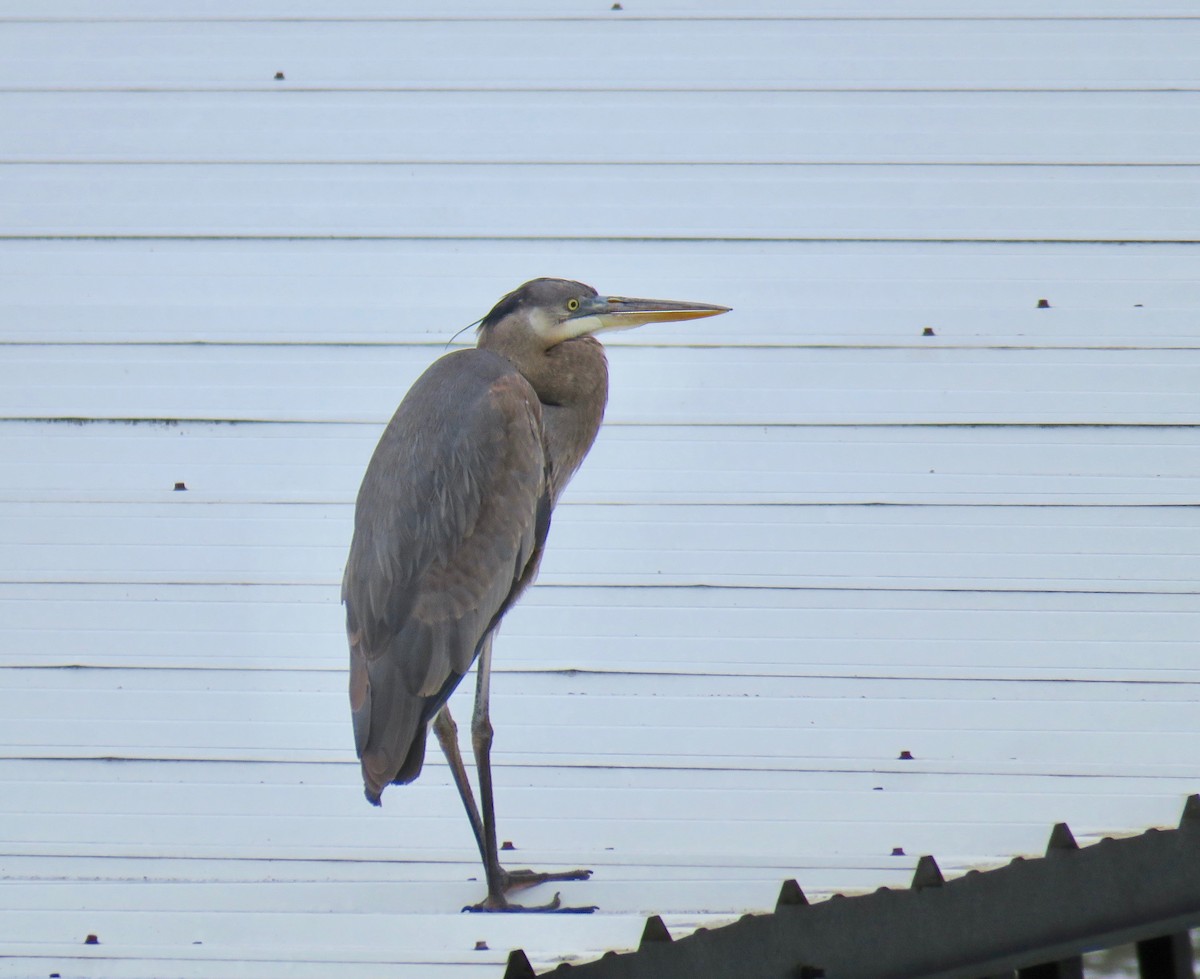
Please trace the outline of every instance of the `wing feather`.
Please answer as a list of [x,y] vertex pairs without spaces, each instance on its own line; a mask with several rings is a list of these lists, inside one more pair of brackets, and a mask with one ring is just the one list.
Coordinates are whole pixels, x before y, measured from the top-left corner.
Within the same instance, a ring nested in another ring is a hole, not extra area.
[[549,524],[549,495],[540,403],[529,384],[506,360],[486,350],[456,351],[436,362],[415,382],[386,429],[365,474],[356,505],[355,530],[343,582],[351,660],[350,693],[356,743],[368,797],[375,802],[387,782],[412,780],[420,771],[428,722],[470,667],[484,637],[534,575]]

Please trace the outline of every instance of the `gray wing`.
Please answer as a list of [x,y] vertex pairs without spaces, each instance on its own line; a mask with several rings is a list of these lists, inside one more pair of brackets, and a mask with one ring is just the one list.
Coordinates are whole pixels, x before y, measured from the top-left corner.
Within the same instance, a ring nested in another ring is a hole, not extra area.
[[528,382],[504,359],[484,350],[454,352],[436,362],[415,382],[386,429],[365,474],[357,501],[354,534],[343,581],[351,664],[350,693],[356,742],[368,797],[375,803],[386,783],[415,779],[423,760],[427,723],[471,666],[482,639],[533,576],[548,529],[550,506],[540,404]]

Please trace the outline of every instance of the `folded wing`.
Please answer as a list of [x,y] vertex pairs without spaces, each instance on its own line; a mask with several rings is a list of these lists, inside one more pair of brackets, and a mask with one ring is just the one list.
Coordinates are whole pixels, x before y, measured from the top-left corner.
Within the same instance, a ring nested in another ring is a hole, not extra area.
[[534,576],[549,525],[550,505],[540,405],[531,386],[503,357],[476,348],[453,353],[437,361],[413,385],[384,432],[366,472],[356,504],[355,529],[343,583],[351,661],[350,694],[356,743],[368,798],[376,804],[386,783],[410,781],[420,773],[428,724],[470,667],[484,637]]

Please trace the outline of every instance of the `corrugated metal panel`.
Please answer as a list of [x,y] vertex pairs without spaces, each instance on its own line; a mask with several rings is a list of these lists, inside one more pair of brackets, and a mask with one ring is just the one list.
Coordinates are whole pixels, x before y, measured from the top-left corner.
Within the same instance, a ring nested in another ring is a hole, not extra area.
[[608,345],[783,346],[1196,347],[1200,340],[1187,311],[1200,304],[1193,253],[1176,245],[987,245],[772,242],[614,242],[562,240],[552,242],[184,241],[46,241],[0,242],[0,282],[13,301],[0,333],[5,341],[67,342],[372,343],[425,345],[428,360],[440,353],[450,336],[534,268],[595,281],[619,281],[630,294],[719,296],[738,308],[738,315],[615,335]]
[[[750,89],[1117,89],[1170,88],[1183,79],[1193,83],[1194,52],[1200,43],[1200,20],[990,19],[816,21],[778,17],[669,18],[628,23],[610,15],[579,22],[554,18],[512,21],[496,18],[491,4],[481,19],[270,21],[235,20],[11,22],[0,40],[0,86],[21,89],[213,89],[276,88],[504,90],[508,89],[695,90]],[[286,74],[282,85],[273,79],[278,70]]]
[[[828,504],[832,502],[932,504],[1187,505],[1200,498],[1200,448],[1187,425],[1128,431],[1122,427],[991,426],[966,432],[954,425],[886,426],[735,426],[609,424],[592,450],[591,463],[573,481],[563,504]],[[170,495],[177,481],[206,504],[240,502],[347,503],[346,489],[359,478],[378,436],[378,424],[209,424],[201,423],[76,425],[72,423],[0,421],[8,465],[0,470],[0,499],[114,502],[186,502]]]
[[288,166],[183,163],[160,168],[115,164],[12,165],[0,190],[0,217],[15,236],[93,237],[97,236],[176,237],[180,231],[207,237],[537,238],[718,238],[759,240],[1194,241],[1200,224],[1200,205],[1194,197],[1195,171],[1189,167],[1039,167],[1011,171],[997,166],[838,166],[669,164],[610,166],[590,163],[563,167],[547,164],[479,166],[456,164],[386,166],[303,164]]
[[[524,947],[538,967],[636,943],[646,913],[663,913],[674,934],[773,904],[782,877],[797,877],[810,894],[908,883],[917,854],[935,851],[948,872],[1043,848],[1046,825],[1065,818],[1082,838],[1175,822],[1182,795],[1196,790],[1197,373],[1197,18],[1187,5],[1006,1],[971,10],[943,3],[631,3],[389,4],[378,2],[9,2],[0,8],[0,670],[0,967],[0,975],[497,977],[508,948]],[[567,901],[602,905],[594,917],[459,916],[481,890],[469,832],[441,761],[374,812],[360,798],[345,706],[338,582],[358,475],[400,393],[457,329],[524,278],[545,273],[578,277],[607,290],[729,303],[733,316],[617,337],[609,427],[559,511],[542,582],[505,623],[495,684],[500,825],[524,862],[594,866],[593,881],[563,886]]]
[[[9,160],[71,162],[351,163],[721,163],[729,164],[826,163],[1128,163],[1187,164],[1193,162],[1200,119],[1195,92],[1172,92],[1150,107],[1139,93],[1011,92],[962,94],[918,91],[891,94],[817,91],[760,93],[754,92],[367,92],[322,93],[149,92],[115,101],[109,92],[9,92],[4,101],[20,126],[0,135]],[[596,139],[596,131],[618,131],[636,116],[637,132],[621,140]]]
[[616,11],[622,20],[667,19],[741,20],[745,19],[890,20],[937,18],[967,21],[1012,18],[1146,21],[1159,18],[1194,19],[1195,10],[1186,0],[1148,0],[1132,13],[1124,0],[993,0],[986,6],[966,11],[953,0],[899,0],[883,9],[873,0],[753,0],[733,9],[719,0],[644,0],[628,10],[582,0],[513,0],[501,7],[472,0],[414,0],[398,10],[389,0],[347,0],[332,10],[327,0],[209,0],[201,5],[192,0],[112,0],[99,9],[87,0],[45,0],[31,11],[25,0],[6,0],[0,8],[0,19],[29,22],[67,20],[101,21],[141,20],[177,22],[280,20],[298,21],[427,20],[613,20]]
[[[547,584],[680,587],[1025,590],[1189,593],[1200,571],[1200,512],[1192,505],[1145,510],[1128,508],[772,506],[565,506],[555,525],[556,550],[545,557],[540,578]],[[220,507],[92,503],[84,509],[73,503],[8,503],[9,525],[0,541],[0,553],[21,581],[325,583],[335,591],[340,581],[338,556],[353,525],[350,506],[233,504]]]
[[[898,424],[915,425],[982,423],[1191,425],[1200,420],[1200,350],[1173,351],[878,350],[681,348],[668,352],[641,347],[609,351],[613,380],[608,419],[619,424],[706,425]],[[410,347],[376,349],[330,348],[11,345],[0,368],[0,417],[184,420],[361,422],[390,416],[398,391],[403,391],[437,352]],[[297,390],[320,390],[320,396],[298,406]]]
[[25,0],[6,0],[0,7],[0,19],[27,22],[75,20],[90,22],[137,20],[176,22],[283,20],[294,21],[368,21],[475,20],[479,21],[542,20],[737,20],[767,18],[775,20],[898,20],[938,18],[966,21],[1012,18],[1145,21],[1162,18],[1194,19],[1195,9],[1185,0],[1147,0],[1132,14],[1125,0],[993,0],[986,6],[966,11],[954,0],[900,0],[882,9],[875,0],[753,0],[733,9],[721,0],[643,0],[629,9],[611,7],[588,0],[514,0],[501,6],[480,4],[477,0],[416,0],[399,9],[389,0],[347,0],[332,9],[327,0],[209,0],[201,5],[192,0],[111,0],[100,8],[86,0],[45,0],[32,10]]
[[[765,676],[1030,680],[1153,681],[1191,683],[1196,679],[1192,623],[1200,605],[1194,594],[1062,591],[1058,592],[885,591],[587,586],[542,584],[506,621],[504,669],[523,672],[561,671],[737,677]],[[153,584],[52,581],[0,584],[6,622],[17,637],[5,652],[5,665],[24,667],[113,667],[291,669],[342,671],[345,665],[328,648],[337,603],[328,585],[274,584]]]

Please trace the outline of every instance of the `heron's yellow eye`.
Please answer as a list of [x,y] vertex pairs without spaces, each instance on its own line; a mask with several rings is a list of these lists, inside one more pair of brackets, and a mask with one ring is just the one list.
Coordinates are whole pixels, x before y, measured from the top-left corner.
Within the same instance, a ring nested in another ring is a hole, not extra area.
[[580,305],[578,299],[570,299],[567,303],[567,307],[569,311],[574,311],[578,309]]

